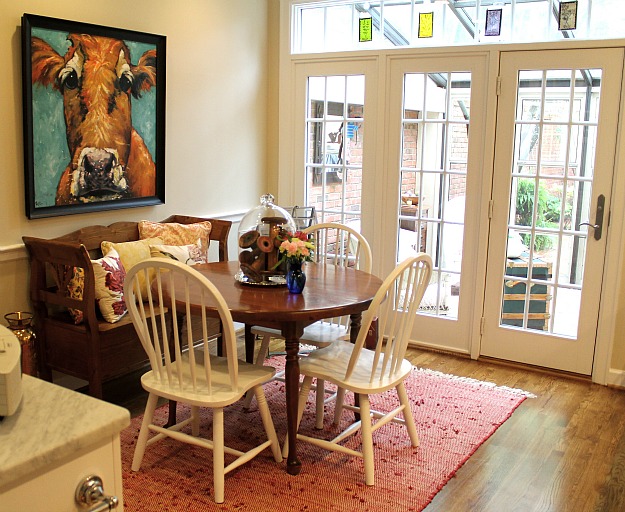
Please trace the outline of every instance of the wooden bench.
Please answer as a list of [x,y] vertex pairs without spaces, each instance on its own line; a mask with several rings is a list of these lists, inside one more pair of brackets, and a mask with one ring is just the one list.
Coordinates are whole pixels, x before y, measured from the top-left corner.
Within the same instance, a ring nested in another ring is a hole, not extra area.
[[[37,343],[38,369],[41,378],[51,381],[53,370],[88,381],[88,393],[95,397],[102,398],[102,383],[142,368],[149,362],[128,314],[116,323],[105,322],[97,313],[94,274],[90,260],[102,257],[100,246],[102,241],[117,243],[139,240],[138,222],[118,222],[107,226],[90,226],[53,239],[23,237],[30,259],[30,296],[35,317],[34,324]],[[228,257],[228,236],[232,221],[175,215],[161,222],[188,224],[209,220],[212,225],[209,239],[219,243],[218,256],[219,261],[226,261]],[[75,266],[85,269],[85,280],[82,300],[68,297],[67,286]],[[84,322],[76,325],[67,308],[79,309],[83,312]]]

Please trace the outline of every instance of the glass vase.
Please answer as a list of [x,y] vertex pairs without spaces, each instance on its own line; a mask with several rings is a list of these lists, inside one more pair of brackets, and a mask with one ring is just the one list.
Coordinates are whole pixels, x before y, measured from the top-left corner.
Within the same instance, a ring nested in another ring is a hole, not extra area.
[[288,261],[287,264],[286,281],[287,287],[290,293],[301,294],[305,286],[306,280],[306,275],[302,269],[302,262],[292,262]]

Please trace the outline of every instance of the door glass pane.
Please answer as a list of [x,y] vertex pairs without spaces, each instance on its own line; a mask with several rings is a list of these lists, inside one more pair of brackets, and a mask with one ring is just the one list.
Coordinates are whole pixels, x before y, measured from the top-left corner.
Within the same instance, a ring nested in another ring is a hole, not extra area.
[[347,224],[360,232],[362,185],[362,163],[365,128],[364,111],[364,101],[365,83],[363,74],[308,77],[307,104],[305,168],[307,173],[305,196],[305,205],[315,207],[318,222],[338,222]]
[[404,76],[403,114],[401,138],[400,196],[398,212],[397,261],[421,251],[431,254],[434,262],[433,276],[420,307],[420,313],[451,319],[458,319],[458,303],[460,291],[468,153],[468,140],[470,113],[471,73],[438,72],[434,73],[409,73]]
[[518,75],[515,148],[511,184],[506,267],[504,273],[500,323],[511,328],[544,331],[573,338],[577,336],[584,262],[587,237],[593,235],[593,229],[579,224],[595,217],[590,208],[601,74],[598,70],[572,70],[522,71]]

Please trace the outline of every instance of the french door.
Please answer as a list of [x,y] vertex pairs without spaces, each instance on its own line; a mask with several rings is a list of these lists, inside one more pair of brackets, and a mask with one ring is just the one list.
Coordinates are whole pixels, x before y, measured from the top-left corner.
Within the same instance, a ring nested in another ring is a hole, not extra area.
[[623,49],[531,51],[501,53],[490,235],[480,354],[497,358],[588,375],[592,374],[609,216],[618,120],[617,100],[620,96],[623,58]]
[[[344,222],[361,232],[372,246],[374,274],[385,277],[402,259],[419,252],[431,254],[435,264],[434,275],[419,313],[411,339],[416,342],[466,353],[470,352],[475,320],[475,296],[479,288],[478,253],[485,250],[479,241],[487,221],[485,204],[490,185],[489,174],[484,172],[485,153],[484,148],[488,83],[488,56],[485,51],[469,56],[391,57],[382,83],[379,63],[373,59],[297,63],[295,68],[293,123],[301,135],[292,139],[293,173],[291,181],[280,184],[295,187],[280,193],[316,208],[318,221]],[[383,107],[378,105],[378,81],[385,91]]]
[[316,206],[318,220],[343,222],[359,230],[372,245],[374,274],[385,276],[402,258],[422,250],[432,256],[436,268],[411,335],[412,341],[435,348],[526,363],[588,375],[592,372],[611,200],[623,56],[623,48],[418,54],[369,55],[356,58],[305,59],[294,62],[289,107],[281,110],[283,146],[278,196],[290,204]]
[[336,222],[346,224],[364,235],[371,242],[374,265],[379,258],[379,246],[373,243],[374,216],[362,214],[366,210],[372,214],[376,200],[376,180],[381,179],[376,170],[375,160],[378,118],[377,106],[377,59],[357,59],[353,61],[334,61],[296,64],[294,75],[294,104],[297,108],[292,109],[292,122],[298,134],[289,150],[292,160],[291,169],[298,169],[280,184],[280,197],[290,197],[293,203],[315,208],[317,222]]

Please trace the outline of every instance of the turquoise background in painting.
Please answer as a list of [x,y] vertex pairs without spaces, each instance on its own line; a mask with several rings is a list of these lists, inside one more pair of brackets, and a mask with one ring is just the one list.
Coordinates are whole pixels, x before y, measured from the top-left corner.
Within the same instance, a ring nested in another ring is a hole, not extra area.
[[[67,146],[66,133],[63,111],[63,96],[58,90],[33,83],[32,90],[34,179],[35,208],[54,206],[57,185],[61,175],[70,161],[70,154]],[[150,91],[144,92],[139,100],[132,98],[132,116],[133,126],[143,139],[154,161],[156,162],[156,88],[152,87]],[[49,44],[61,55],[65,55],[70,45],[66,32],[33,27],[31,35],[41,38]],[[148,50],[155,49],[155,45],[129,41],[125,41],[130,51],[132,64],[136,64],[143,53]]]

